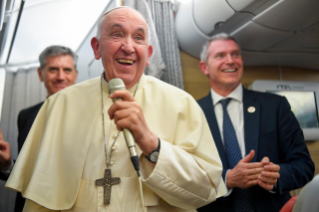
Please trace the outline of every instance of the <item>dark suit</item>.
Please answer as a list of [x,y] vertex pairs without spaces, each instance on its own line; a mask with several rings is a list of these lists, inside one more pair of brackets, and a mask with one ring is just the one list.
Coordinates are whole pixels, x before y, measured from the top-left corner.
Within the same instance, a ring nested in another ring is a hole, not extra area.
[[[314,172],[314,165],[311,159],[306,145],[304,141],[303,134],[298,122],[292,112],[289,104],[286,98],[273,94],[256,92],[243,89],[243,106],[244,130],[246,154],[255,149],[256,154],[251,162],[260,162],[265,156],[269,157],[270,161],[280,166],[280,177],[277,182],[277,187],[275,195],[257,185],[249,188],[253,199],[253,203],[258,212],[263,211],[279,211],[282,207],[291,197],[289,191],[302,187],[313,178]],[[223,165],[223,180],[228,169],[227,160],[217,122],[214,110],[211,94],[203,98],[198,101],[204,112],[209,125]],[[214,202],[199,209],[199,212],[212,211],[233,211],[232,202],[233,194],[228,196],[219,198]],[[247,109],[252,106],[256,109],[254,113],[249,113]]]
[[[18,152],[20,152],[23,145],[25,141],[33,123],[40,109],[44,102],[42,102],[38,104],[25,109],[21,110],[18,116],[18,133],[19,131],[18,138]],[[15,212],[21,212],[23,209],[25,201],[20,192],[17,193],[17,194],[15,206]],[[0,172],[0,179],[5,181],[9,178]]]

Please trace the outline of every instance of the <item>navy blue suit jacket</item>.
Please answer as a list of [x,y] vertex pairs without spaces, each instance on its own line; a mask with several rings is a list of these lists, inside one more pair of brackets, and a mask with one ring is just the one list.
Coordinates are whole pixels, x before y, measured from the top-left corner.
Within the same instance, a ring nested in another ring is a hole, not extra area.
[[[21,110],[18,116],[18,133],[19,131],[18,138],[18,152],[20,152],[23,145],[31,128],[34,121],[38,113],[44,102],[42,102],[38,104],[25,109]],[[15,205],[15,212],[22,212],[24,206],[25,200],[22,196],[20,192],[18,192],[17,195]],[[5,181],[9,178],[5,175],[3,175],[0,171],[0,179]]]
[[[279,211],[282,207],[291,197],[289,191],[302,187],[313,178],[314,172],[314,164],[311,159],[303,137],[303,133],[298,122],[295,117],[286,98],[273,94],[251,91],[244,88],[243,91],[244,135],[246,154],[255,149],[255,155],[251,162],[260,162],[265,156],[269,157],[270,161],[280,166],[280,177],[277,182],[277,189],[275,194],[269,192],[257,185],[250,188],[254,204],[257,211]],[[211,93],[198,101],[205,114],[223,165],[223,178],[225,181],[225,175],[228,169],[227,161],[213,106]],[[214,202],[199,209],[199,212],[214,211],[233,211],[232,202],[233,194],[228,196],[219,198]],[[249,107],[254,107],[256,110],[252,113],[247,112]]]

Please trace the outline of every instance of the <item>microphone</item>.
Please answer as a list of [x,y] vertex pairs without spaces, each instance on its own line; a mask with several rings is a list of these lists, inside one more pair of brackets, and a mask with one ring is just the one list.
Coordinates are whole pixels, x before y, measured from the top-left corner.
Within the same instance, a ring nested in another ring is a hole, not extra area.
[[[133,136],[130,130],[123,128],[123,132],[126,142],[130,155],[132,163],[138,175],[139,176],[140,176],[139,169],[139,162],[138,155],[136,150],[135,141]],[[108,82],[108,87],[110,96],[113,92],[114,92],[118,90],[126,90],[124,82],[119,78],[114,78]],[[118,101],[122,101],[122,99],[121,98],[117,98],[112,100],[114,101],[112,102]]]

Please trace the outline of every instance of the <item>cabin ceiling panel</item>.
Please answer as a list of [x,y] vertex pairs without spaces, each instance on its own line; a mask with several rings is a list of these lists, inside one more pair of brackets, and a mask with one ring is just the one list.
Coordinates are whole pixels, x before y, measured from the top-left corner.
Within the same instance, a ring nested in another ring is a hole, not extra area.
[[9,61],[11,64],[27,62],[28,61],[36,61],[41,51],[46,47],[50,45],[64,45],[69,47],[75,51],[96,22],[101,14],[104,10],[109,1],[101,0],[49,0],[45,1],[35,0],[26,0],[24,8]]
[[212,36],[219,33],[230,33],[238,29],[238,26],[242,26],[251,21],[254,16],[250,13],[245,13],[237,12],[220,27],[216,29],[210,34],[208,34],[208,36]]
[[243,51],[244,65],[247,66],[278,66],[297,67],[307,69],[313,69],[318,70],[319,64],[319,54],[303,53],[279,53],[255,52]]
[[267,49],[267,51],[273,51],[286,52],[290,51],[295,52],[300,52],[319,53],[319,42],[318,33],[313,31],[306,31],[304,32],[299,32],[282,42],[271,48]]
[[263,51],[281,42],[289,37],[293,35],[293,33],[292,32],[288,32],[277,30],[272,29],[265,27],[253,22],[252,20],[245,25],[232,33],[231,33],[236,39],[240,45],[243,50],[256,51]]
[[301,31],[306,32],[317,32],[318,34],[319,30],[319,20],[318,22],[311,26],[310,26],[307,28]]
[[319,12],[318,14],[319,6],[319,0],[282,0],[275,4],[264,12],[255,17],[254,21],[259,24],[270,28],[289,31],[299,31],[304,29],[310,26],[319,21]]
[[235,0],[227,0],[227,1],[231,7],[235,10],[239,12],[239,11],[245,13],[250,13],[254,15],[257,15],[262,12],[267,8],[278,1],[280,0],[247,0],[243,1]]
[[255,1],[253,0],[240,0],[242,1],[234,0],[227,0],[228,4],[236,11],[240,11],[244,9],[247,5],[249,5],[253,2]]

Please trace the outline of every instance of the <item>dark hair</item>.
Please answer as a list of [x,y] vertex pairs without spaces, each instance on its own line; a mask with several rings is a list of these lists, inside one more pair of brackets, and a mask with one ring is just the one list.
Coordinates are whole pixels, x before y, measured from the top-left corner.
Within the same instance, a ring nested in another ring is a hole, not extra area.
[[46,61],[47,57],[51,56],[66,55],[70,55],[73,59],[75,69],[76,69],[76,65],[77,63],[78,57],[70,48],[62,46],[50,46],[43,50],[39,57],[40,67],[43,70],[46,64]]

